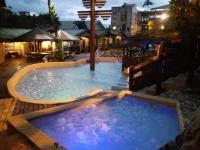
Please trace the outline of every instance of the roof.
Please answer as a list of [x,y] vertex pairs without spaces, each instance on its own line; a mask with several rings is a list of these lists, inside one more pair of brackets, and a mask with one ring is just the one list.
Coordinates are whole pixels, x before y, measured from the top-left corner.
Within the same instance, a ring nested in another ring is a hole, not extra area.
[[147,10],[149,11],[138,11],[138,14],[141,15],[148,15],[146,16],[150,15],[154,15],[157,14],[158,15],[166,12],[169,10],[149,10],[151,11]]
[[81,29],[79,30],[64,30],[64,31],[69,33],[70,34],[75,35],[73,36],[78,36],[87,30]]
[[0,28],[0,40],[11,40],[17,37],[30,31],[32,30],[30,29],[23,29],[9,28]]
[[58,31],[58,36],[61,40],[68,41],[76,41],[80,40],[78,37],[71,34],[65,31],[61,30]]
[[129,7],[136,7],[136,4],[129,4],[125,3],[121,6],[115,6],[111,8],[116,8]]
[[35,40],[33,41],[37,40],[39,41],[40,40],[53,40],[54,38],[51,34],[45,31],[38,28],[36,28],[19,36],[15,38],[15,40],[22,41],[31,41]]
[[[90,21],[61,21],[61,24],[60,28],[65,31],[75,36],[79,36],[79,37],[83,36],[88,37],[90,36]],[[103,25],[100,21],[96,21],[95,24],[95,28],[97,37],[99,37],[105,35],[106,31],[105,27]]]
[[168,3],[167,5],[159,6],[160,7],[151,8],[151,10],[162,9],[169,9],[170,7],[170,5]]
[[99,31],[101,30],[97,31],[96,32],[97,37],[99,37],[103,36],[107,34],[107,31]]
[[79,29],[79,27],[78,29],[75,22],[77,21],[59,21],[61,22],[60,29],[65,30],[75,30]]
[[[90,30],[90,21],[60,21],[61,23],[60,29],[65,30]],[[105,28],[101,22],[100,21],[96,21],[95,29],[98,30],[105,30]]]
[[[96,31],[105,30],[105,28],[103,24],[99,21],[96,21],[95,24],[95,29]],[[85,21],[85,23],[87,27],[88,30],[90,30],[90,21]]]

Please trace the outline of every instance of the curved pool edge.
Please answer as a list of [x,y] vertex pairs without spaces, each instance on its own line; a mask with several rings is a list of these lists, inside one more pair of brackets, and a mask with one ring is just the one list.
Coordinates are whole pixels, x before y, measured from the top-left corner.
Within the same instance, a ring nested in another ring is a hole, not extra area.
[[[9,126],[11,131],[12,131],[14,127],[18,132],[25,136],[28,139],[35,145],[40,149],[46,149],[51,150],[55,149],[55,142],[57,145],[57,141],[56,141],[45,133],[33,126],[28,120],[31,119],[49,115],[63,111],[65,111],[81,106],[85,106],[87,105],[100,103],[108,100],[113,98],[117,98],[120,100],[127,95],[130,96],[137,97],[143,99],[148,102],[166,105],[167,106],[175,109],[177,112],[178,121],[180,126],[180,133],[184,130],[184,126],[183,117],[178,102],[171,99],[155,96],[124,90],[120,91],[114,91],[108,94],[100,96],[100,97],[90,99],[86,99],[82,101],[78,101],[71,103],[62,105],[33,112],[16,116],[10,116],[8,119]],[[30,136],[29,132],[36,133],[37,131],[38,135]],[[37,140],[40,139],[45,139],[45,142],[41,142]],[[28,128],[29,130],[25,130]]]
[[[13,96],[16,99],[22,101],[22,102],[38,104],[59,104],[71,102],[89,97],[90,97],[100,92],[101,91],[102,93],[102,90],[101,89],[97,89],[94,91],[90,93],[80,97],[76,98],[69,98],[62,100],[57,100],[53,101],[53,100],[38,99],[34,99],[28,98],[23,96],[17,92],[16,87],[20,80],[28,73],[34,69],[52,68],[65,67],[72,67],[81,65],[86,64],[89,62],[89,59],[82,59],[82,60],[67,62],[56,62],[38,63],[29,65],[24,67],[18,71],[9,79],[7,83],[8,91],[12,97]],[[97,57],[96,60],[98,62],[115,62],[120,60],[116,57]]]

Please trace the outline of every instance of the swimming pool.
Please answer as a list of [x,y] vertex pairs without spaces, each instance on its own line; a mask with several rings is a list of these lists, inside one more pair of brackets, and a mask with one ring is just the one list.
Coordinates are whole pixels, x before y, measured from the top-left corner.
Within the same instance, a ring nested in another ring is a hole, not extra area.
[[121,71],[121,62],[100,62],[96,64],[96,71],[90,71],[89,64],[84,64],[76,66],[70,67],[61,67],[33,69],[24,76],[19,82],[16,86],[16,90],[21,96],[32,99],[36,101],[42,100],[55,101],[61,101],[67,98],[75,98],[83,96],[99,88],[105,90],[111,89],[111,86],[118,86],[127,87],[127,78]]
[[123,150],[155,150],[167,142],[174,139],[180,131],[179,119],[177,114],[176,107],[170,107],[160,103],[150,102],[147,101],[142,98],[130,96],[126,95],[122,99],[114,98],[111,99],[102,103],[86,105],[87,106],[80,106],[76,108],[67,110],[49,115],[29,120],[29,122],[39,129],[52,138],[64,147],[70,150]]

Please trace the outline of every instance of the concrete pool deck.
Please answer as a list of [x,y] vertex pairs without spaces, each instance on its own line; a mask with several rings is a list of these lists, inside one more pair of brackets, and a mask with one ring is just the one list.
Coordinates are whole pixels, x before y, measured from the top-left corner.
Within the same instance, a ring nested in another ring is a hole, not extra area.
[[179,106],[178,102],[169,99],[152,96],[146,95],[144,94],[127,91],[122,91],[118,92],[114,91],[113,92],[94,98],[90,98],[85,100],[79,101],[77,101],[63,105],[42,110],[31,113],[29,113],[8,118],[9,125],[10,127],[14,127],[18,132],[22,134],[30,140],[34,145],[40,149],[48,150],[53,149],[57,146],[57,142],[55,141],[44,133],[39,130],[29,123],[28,120],[34,118],[42,116],[48,115],[65,110],[66,110],[80,106],[93,104],[100,103],[107,100],[114,98],[118,98],[120,99],[127,95],[135,97],[141,98],[146,101],[162,104],[175,109],[177,111],[178,119],[181,131],[185,128],[184,127],[182,115]]

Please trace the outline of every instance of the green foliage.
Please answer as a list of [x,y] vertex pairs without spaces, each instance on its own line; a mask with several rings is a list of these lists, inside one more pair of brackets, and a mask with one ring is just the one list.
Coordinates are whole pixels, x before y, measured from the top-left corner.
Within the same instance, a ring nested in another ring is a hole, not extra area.
[[150,1],[152,0],[145,0],[144,5],[143,3],[143,7],[147,6],[147,7],[154,4],[154,3]]
[[57,38],[54,39],[55,45],[57,50],[60,51],[62,50],[62,40]]
[[54,39],[54,40],[57,52],[56,53],[56,58],[61,61],[64,60],[64,53],[62,45],[62,40],[57,38]]
[[54,5],[51,4],[51,0],[48,0],[48,3],[49,15],[51,19],[51,26],[53,27],[56,37],[57,35],[57,31],[59,27],[60,24],[57,23],[58,18],[56,12]]
[[200,35],[200,6],[198,5],[194,5],[187,0],[170,0],[170,18],[168,22],[168,28],[171,30],[177,31],[181,33],[184,36],[191,37],[195,38]]
[[6,7],[6,3],[5,0],[0,0],[0,8]]
[[[27,29],[39,27],[44,28],[49,28],[53,25],[52,24],[51,18],[49,14],[39,14],[39,16],[32,15],[34,16],[19,14],[19,15],[13,12],[9,9],[5,8],[1,9],[0,10],[0,16],[1,14],[0,21],[0,27],[13,28],[29,28]],[[57,16],[54,20],[54,26],[56,26],[58,28],[60,24],[58,17]]]
[[168,31],[175,31],[180,33],[182,41],[182,53],[187,59],[194,60],[194,57],[195,59],[198,48],[198,41],[200,37],[200,5],[192,3],[188,0],[170,0],[170,17],[167,24],[168,28]]
[[0,2],[0,6],[1,8],[6,7],[6,5],[5,0],[1,0]]
[[57,16],[54,5],[50,6],[50,10],[49,13],[50,11],[50,15],[52,18],[56,18]]

